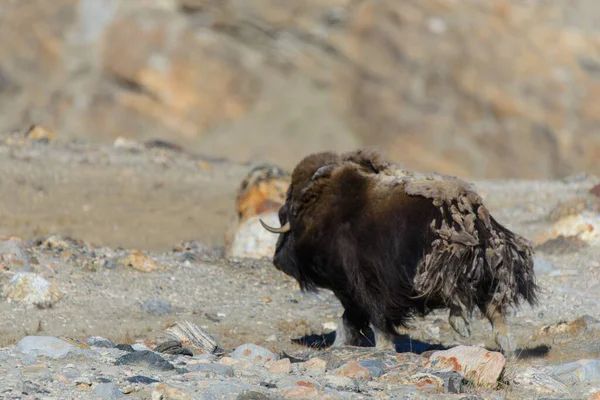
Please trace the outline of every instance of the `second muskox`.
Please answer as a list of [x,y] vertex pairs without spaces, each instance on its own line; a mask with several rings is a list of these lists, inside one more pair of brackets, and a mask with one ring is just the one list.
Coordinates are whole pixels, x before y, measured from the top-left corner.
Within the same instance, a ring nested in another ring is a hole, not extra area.
[[272,262],[276,268],[296,279],[303,290],[330,289],[343,305],[344,313],[339,322],[334,346],[357,345],[366,327],[373,327],[377,347],[389,347],[397,334],[397,326],[408,327],[410,319],[417,315],[423,316],[435,309],[449,308],[449,324],[461,335],[470,336],[470,314],[477,306],[491,323],[496,343],[504,353],[515,351],[517,344],[505,321],[506,310],[510,307],[517,307],[526,300],[533,307],[537,302],[538,287],[535,282],[531,242],[497,222],[490,214],[473,186],[459,178],[437,174],[418,174],[386,161],[376,151],[359,150],[341,155],[329,152],[311,154],[299,162],[293,172],[285,203],[279,210],[280,229],[263,224],[266,230],[280,234]]

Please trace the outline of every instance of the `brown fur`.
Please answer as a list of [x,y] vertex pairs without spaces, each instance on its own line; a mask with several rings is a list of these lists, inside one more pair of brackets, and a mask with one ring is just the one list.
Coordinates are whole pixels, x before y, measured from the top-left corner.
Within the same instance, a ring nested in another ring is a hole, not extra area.
[[309,155],[298,164],[293,172],[285,203],[279,211],[280,224],[291,223],[291,231],[280,235],[273,261],[277,268],[297,279],[303,289],[314,290],[319,287],[332,290],[345,308],[344,322],[353,330],[360,331],[369,324],[389,338],[396,334],[396,326],[405,326],[414,314],[424,315],[433,309],[447,307],[451,309],[450,322],[455,329],[464,334],[468,328],[467,314],[478,306],[492,322],[498,343],[505,350],[515,347],[508,335],[503,316],[507,307],[519,305],[522,300],[535,304],[537,288],[534,277],[531,245],[525,239],[505,228],[492,218],[472,185],[457,178],[436,174],[425,175],[406,170],[386,161],[376,151],[362,150],[339,155],[327,152]]

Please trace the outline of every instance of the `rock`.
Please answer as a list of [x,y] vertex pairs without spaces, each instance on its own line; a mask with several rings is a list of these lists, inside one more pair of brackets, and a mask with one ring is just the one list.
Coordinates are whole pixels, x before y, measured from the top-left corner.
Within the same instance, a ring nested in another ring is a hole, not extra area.
[[194,349],[196,349],[202,352],[210,354],[220,351],[220,348],[217,341],[212,336],[196,325],[188,321],[181,321],[169,326],[165,331],[169,338],[180,341],[182,345]]
[[549,231],[545,232],[536,238],[536,243],[543,243],[551,239],[555,239],[561,236],[566,237],[575,237],[583,241],[592,246],[600,246],[600,213],[585,210],[579,214],[566,217],[559,220],[550,227]]
[[234,372],[233,367],[221,364],[205,363],[197,363],[195,364],[188,364],[187,369],[191,372],[195,372],[203,374],[215,375],[225,377],[234,377]]
[[116,343],[110,340],[103,337],[97,336],[91,336],[86,339],[86,344],[92,347],[107,348],[113,348],[118,347]]
[[277,355],[271,351],[263,347],[252,344],[243,344],[234,349],[231,355],[232,358],[240,360],[246,360],[258,363],[258,364],[263,365],[267,362],[271,360],[277,360]]
[[30,272],[35,264],[37,264],[36,260],[32,257],[31,252],[27,245],[23,241],[22,239],[15,237],[8,237],[4,238],[0,238],[0,271],[5,270],[16,272],[21,271]]
[[281,398],[280,396],[276,396],[271,394],[256,390],[248,389],[240,393],[234,400],[280,400]]
[[173,312],[173,308],[170,303],[162,299],[156,298],[148,298],[142,305],[142,309],[147,313],[156,316],[164,316],[169,314]]
[[575,385],[583,383],[588,384],[600,384],[600,359],[584,359],[562,365],[556,368],[552,374],[552,377],[561,382],[569,386]]
[[21,379],[25,380],[42,381],[52,381],[52,376],[46,364],[34,364],[32,365],[28,365],[23,367],[20,371]]
[[64,293],[59,290],[55,283],[51,283],[42,277],[34,273],[28,272],[18,272],[12,278],[8,284],[2,289],[2,294],[10,302],[15,302],[23,304],[27,308],[37,307],[40,308],[49,308],[64,297]]
[[134,375],[136,376],[127,377],[125,380],[128,382],[135,384],[139,384],[148,385],[150,384],[159,382],[158,380],[151,378],[139,375]]
[[114,383],[110,382],[108,383],[100,383],[94,386],[93,393],[94,395],[99,397],[103,399],[110,400],[122,398],[125,396],[118,387]]
[[53,336],[26,336],[18,342],[16,349],[22,353],[32,356],[44,356],[56,359],[61,359],[72,356],[83,354],[83,350],[65,341]]
[[136,351],[135,350],[132,345],[128,344],[117,344],[116,348],[122,351],[132,352]]
[[530,390],[532,389],[540,393],[568,393],[570,389],[568,386],[552,377],[550,373],[545,369],[533,367],[513,365],[507,368],[503,376],[503,380],[512,386],[526,388]]
[[154,352],[163,353],[176,355],[178,354],[193,357],[193,352],[189,349],[183,347],[180,341],[174,340],[170,340],[161,343],[154,348]]
[[380,361],[373,359],[363,359],[358,362],[359,365],[367,369],[368,370],[371,377],[376,378],[382,375],[383,373],[384,366]]
[[274,373],[276,373],[289,374],[291,370],[291,362],[288,358],[284,358],[276,361],[269,368],[269,372]]
[[163,400],[192,400],[192,397],[186,393],[184,389],[179,388],[175,387],[165,384],[159,383],[154,388],[151,395],[152,400],[156,399]]
[[152,272],[162,268],[157,263],[146,255],[139,251],[135,249],[129,256],[124,259],[120,261],[120,264],[128,267],[131,267],[139,271],[146,272]]
[[558,336],[565,336],[569,338],[576,338],[580,333],[591,331],[596,325],[598,321],[589,316],[584,316],[568,322],[564,321],[542,327],[535,335],[535,338],[550,338]]
[[132,139],[119,136],[115,140],[113,144],[115,148],[127,151],[134,152],[140,152],[144,150],[144,146],[140,143]]
[[286,399],[314,399],[321,398],[319,390],[312,382],[299,380],[294,385],[290,387],[282,388],[281,392]]
[[450,372],[441,372],[432,374],[443,380],[443,391],[447,393],[453,393],[458,394],[467,392],[472,382],[457,372],[452,371]]
[[31,140],[40,141],[50,141],[55,139],[55,134],[51,130],[46,127],[38,125],[32,125],[26,134],[26,138]]
[[253,259],[270,258],[273,256],[278,235],[267,231],[260,223],[260,219],[270,226],[279,226],[278,212],[267,212],[260,215],[252,217],[240,223],[232,235],[230,244],[227,248],[227,257],[234,258],[249,258]]
[[120,357],[115,361],[115,365],[136,365],[158,370],[163,371],[167,371],[175,369],[174,365],[167,361],[159,355],[149,350],[144,351],[137,351],[124,355]]
[[307,361],[303,363],[304,368],[308,371],[319,373],[324,373],[326,369],[327,365],[327,361],[317,357],[313,358],[312,358]]
[[347,377],[347,378],[354,379],[360,381],[365,381],[370,379],[371,375],[368,369],[355,361],[351,361],[343,365],[334,371],[332,372],[335,374]]
[[285,203],[285,195],[291,181],[291,177],[288,172],[273,164],[261,164],[252,168],[240,184],[236,198],[235,207],[240,223],[252,217],[271,212],[277,212],[281,206]]
[[425,366],[429,371],[454,371],[459,373],[465,377],[473,380],[476,385],[485,386],[489,386],[496,385],[499,377],[503,370],[505,365],[505,360],[503,355],[498,352],[491,352],[482,348],[473,346],[464,346],[460,345],[448,350],[434,352]]
[[351,392],[358,391],[359,387],[357,381],[348,377],[339,375],[328,375],[324,377],[325,382],[325,386],[333,389],[337,391],[349,391]]

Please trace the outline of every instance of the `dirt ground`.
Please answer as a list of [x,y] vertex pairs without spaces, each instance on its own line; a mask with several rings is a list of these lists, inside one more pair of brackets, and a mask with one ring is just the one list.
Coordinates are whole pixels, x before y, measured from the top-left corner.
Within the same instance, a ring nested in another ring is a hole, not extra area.
[[[268,261],[239,261],[218,259],[200,252],[173,251],[174,246],[185,240],[195,240],[210,246],[222,246],[225,229],[232,220],[235,192],[249,167],[164,149],[142,149],[136,152],[105,146],[58,142],[0,146],[0,236],[17,236],[30,241],[50,232],[84,241],[91,247],[75,246],[59,251],[33,246],[32,253],[36,260],[35,271],[57,285],[67,295],[50,309],[25,309],[4,300],[0,302],[0,347],[36,332],[82,338],[96,334],[122,342],[148,339],[159,334],[174,321],[188,320],[198,324],[217,337],[227,349],[249,341],[279,351],[306,349],[304,345],[291,343],[292,338],[330,333],[342,309],[331,293],[306,294],[299,291],[296,283],[276,270]],[[536,257],[547,264],[537,275],[543,291],[539,308],[525,307],[512,315],[509,321],[524,349],[521,363],[546,363],[600,356],[600,340],[582,328],[562,337],[560,333],[540,334],[545,326],[586,316],[600,320],[600,249],[592,246],[574,250],[537,252]],[[558,203],[581,195],[598,182],[598,178],[581,176],[562,181],[480,181],[476,183],[493,215],[510,228],[532,239],[548,229],[551,222],[547,217]],[[476,314],[471,339],[460,338],[448,326],[446,312],[437,312],[422,320],[417,320],[401,348],[424,350],[430,345],[476,344],[494,348],[489,325]],[[132,248],[144,250],[164,268],[151,272],[141,272],[119,264]],[[167,312],[148,312],[143,305],[148,299],[162,299],[172,307]],[[110,261],[99,266],[93,262],[100,259]]]

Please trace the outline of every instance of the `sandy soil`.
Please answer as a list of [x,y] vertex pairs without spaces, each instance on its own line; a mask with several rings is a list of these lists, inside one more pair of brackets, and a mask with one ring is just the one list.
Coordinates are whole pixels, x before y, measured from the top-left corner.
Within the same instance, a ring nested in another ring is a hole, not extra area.
[[[329,333],[342,309],[331,293],[303,294],[292,280],[275,270],[268,261],[229,261],[213,257],[209,251],[174,251],[172,247],[184,240],[196,240],[211,246],[221,246],[224,232],[233,215],[234,196],[238,185],[249,167],[164,149],[144,149],[139,152],[82,144],[56,142],[48,144],[0,145],[0,235],[14,235],[30,241],[49,232],[86,241],[90,247],[72,245],[59,251],[33,245],[34,271],[56,283],[67,295],[50,309],[26,309],[4,301],[0,302],[0,346],[13,343],[25,335],[37,332],[81,338],[96,334],[121,342],[154,337],[172,322],[183,320],[195,322],[217,336],[226,349],[249,341],[276,350],[290,351],[307,348],[291,342],[292,338]],[[527,306],[512,315],[509,321],[525,349],[521,363],[545,363],[600,356],[599,339],[581,329],[569,335],[537,335],[544,326],[585,316],[600,319],[600,248],[587,247],[571,252],[538,252],[536,257],[551,264],[537,274],[543,290],[540,307],[533,310]],[[577,177],[564,181],[484,181],[476,182],[493,214],[510,228],[533,239],[551,226],[548,215],[559,202],[579,196],[599,181],[593,177]],[[489,325],[479,316],[475,317],[472,338],[459,338],[446,323],[446,312],[438,312],[418,321],[401,347],[425,350],[429,344],[453,345],[458,343],[484,345],[494,348]],[[118,263],[135,248],[144,250],[165,268],[152,272],[141,272]],[[146,312],[142,304],[150,298],[165,300],[173,309],[165,314]]]

